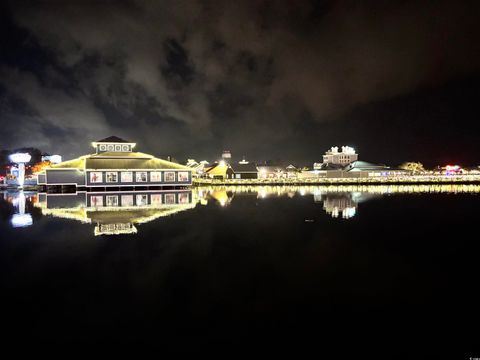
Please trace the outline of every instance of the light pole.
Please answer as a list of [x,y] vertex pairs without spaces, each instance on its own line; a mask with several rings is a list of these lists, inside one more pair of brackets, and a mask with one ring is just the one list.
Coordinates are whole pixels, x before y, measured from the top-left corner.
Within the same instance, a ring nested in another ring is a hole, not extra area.
[[31,159],[31,155],[27,153],[16,153],[9,156],[10,160],[10,161],[18,165],[18,175],[17,179],[20,190],[21,189],[23,188],[25,177],[25,163],[28,163]]

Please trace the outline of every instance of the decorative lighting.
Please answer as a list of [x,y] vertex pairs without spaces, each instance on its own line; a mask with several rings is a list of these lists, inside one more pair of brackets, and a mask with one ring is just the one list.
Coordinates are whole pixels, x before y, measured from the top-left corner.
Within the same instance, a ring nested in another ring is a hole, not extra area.
[[15,214],[12,216],[11,223],[12,227],[16,228],[21,227],[27,227],[32,225],[33,224],[33,220],[31,215],[29,214]]
[[25,174],[25,163],[28,163],[31,159],[31,155],[27,153],[14,153],[16,154],[11,154],[9,157],[11,162],[18,164],[18,175],[17,179],[19,187],[22,188],[24,184]]
[[14,153],[16,154],[11,154],[9,157],[11,162],[19,164],[24,163],[22,164],[28,163],[31,159],[31,155],[27,153]]

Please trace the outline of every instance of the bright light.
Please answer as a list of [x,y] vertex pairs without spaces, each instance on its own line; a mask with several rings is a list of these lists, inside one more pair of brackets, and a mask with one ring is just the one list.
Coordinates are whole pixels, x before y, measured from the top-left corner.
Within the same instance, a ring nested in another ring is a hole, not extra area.
[[225,166],[226,165],[225,161],[221,160],[219,163],[220,166]]
[[30,226],[33,224],[33,220],[31,215],[29,214],[15,214],[12,216],[11,223],[12,227],[25,227]]
[[11,154],[9,157],[12,162],[15,163],[28,163],[31,159],[31,155],[27,153],[14,153],[16,154]]
[[47,161],[49,161],[54,164],[57,164],[62,162],[62,157],[59,155],[52,155],[50,156],[46,156],[42,157],[42,160]]

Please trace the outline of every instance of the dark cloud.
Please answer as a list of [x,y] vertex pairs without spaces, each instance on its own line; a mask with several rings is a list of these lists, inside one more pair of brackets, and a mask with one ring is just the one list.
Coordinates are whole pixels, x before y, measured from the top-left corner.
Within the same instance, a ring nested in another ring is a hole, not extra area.
[[374,136],[363,134],[363,139],[345,135],[344,126],[359,127],[362,120],[355,121],[356,109],[431,88],[441,87],[453,80],[478,75],[480,51],[476,35],[478,14],[476,2],[431,1],[395,1],[385,2],[363,1],[164,1],[91,2],[87,1],[11,2],[7,19],[12,23],[3,31],[10,36],[14,32],[18,42],[10,44],[0,64],[0,83],[3,88],[2,122],[10,122],[4,128],[2,140],[7,146],[16,146],[28,135],[29,144],[71,156],[86,152],[89,141],[113,134],[136,140],[142,149],[158,154],[213,159],[225,147],[237,154],[260,160],[271,158],[312,161],[336,141],[362,143],[375,141]]

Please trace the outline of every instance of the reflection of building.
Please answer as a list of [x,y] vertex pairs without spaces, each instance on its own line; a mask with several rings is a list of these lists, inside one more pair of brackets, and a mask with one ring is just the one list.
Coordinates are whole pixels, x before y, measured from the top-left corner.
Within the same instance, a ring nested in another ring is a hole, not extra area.
[[12,199],[12,203],[16,209],[16,213],[12,215],[11,222],[12,227],[27,227],[33,225],[33,219],[31,214],[25,212],[26,204],[26,198],[25,194],[22,190],[21,192],[15,194],[15,195]]
[[134,233],[138,232],[135,225],[152,221],[158,218],[174,214],[186,210],[194,208],[197,200],[193,199],[191,190],[175,190],[177,191],[113,192],[84,192],[57,194],[43,193],[39,194],[39,201],[35,206],[39,207],[44,215],[48,215],[80,221],[84,223],[96,223],[95,235],[104,235]]
[[316,202],[320,200],[323,202],[323,208],[325,212],[335,218],[339,217],[339,214],[343,218],[347,219],[352,217],[356,214],[357,203],[352,197],[352,193],[339,193],[335,194],[329,194],[314,198]]
[[83,156],[72,160],[53,165],[38,175],[38,185],[73,185],[79,187],[123,187],[146,186],[180,186],[191,185],[191,168],[172,162],[157,158],[151,155],[133,151],[135,144],[113,136],[93,143],[92,144],[96,150],[95,154]]

